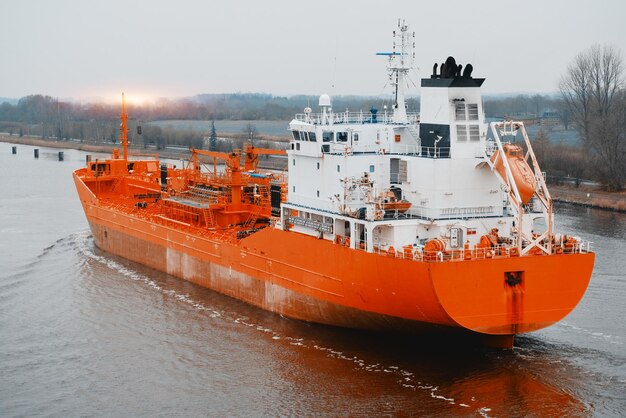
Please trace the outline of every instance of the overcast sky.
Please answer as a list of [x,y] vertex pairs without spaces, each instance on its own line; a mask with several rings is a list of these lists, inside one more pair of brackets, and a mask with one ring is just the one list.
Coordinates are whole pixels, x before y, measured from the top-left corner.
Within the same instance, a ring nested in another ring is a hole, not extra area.
[[486,93],[555,91],[561,75],[575,55],[595,43],[614,45],[626,59],[626,0],[554,1],[550,0],[428,1],[310,0],[306,1],[238,0],[199,1],[67,0],[0,0],[0,97],[18,97],[39,93],[61,98],[118,97],[123,90],[132,98],[178,97],[204,93],[261,92],[282,95],[328,93],[370,95],[390,93],[383,58],[375,56],[375,52],[391,50],[391,35],[399,17],[404,18],[416,35],[416,70],[410,76],[419,87],[419,78],[429,76],[434,62],[442,62],[451,54],[462,64],[473,63],[475,76],[488,78],[483,88]]

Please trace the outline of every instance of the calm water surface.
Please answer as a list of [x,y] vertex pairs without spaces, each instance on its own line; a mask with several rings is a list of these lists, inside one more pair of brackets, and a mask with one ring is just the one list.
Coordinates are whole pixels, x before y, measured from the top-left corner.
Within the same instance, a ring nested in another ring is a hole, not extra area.
[[413,337],[399,337],[330,328],[286,319],[105,253],[95,248],[70,175],[72,170],[83,165],[85,153],[66,149],[64,162],[57,162],[57,150],[41,148],[39,160],[33,160],[33,147],[18,145],[18,155],[11,155],[11,145],[0,143],[0,416],[508,416],[622,416],[626,414],[626,215],[559,205],[557,227],[592,241],[598,257],[590,286],[578,308],[562,322],[546,330],[518,338],[513,351],[495,351]]

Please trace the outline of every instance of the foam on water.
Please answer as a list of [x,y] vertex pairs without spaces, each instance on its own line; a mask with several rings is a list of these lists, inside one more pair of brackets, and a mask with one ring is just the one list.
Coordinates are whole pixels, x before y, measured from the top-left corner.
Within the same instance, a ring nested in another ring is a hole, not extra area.
[[[94,253],[90,234],[86,231],[72,235],[72,239],[78,251],[83,255],[102,264],[129,279],[145,284],[148,288],[169,296],[196,309],[207,313],[209,318],[218,318],[223,321],[228,321],[257,331],[272,340],[279,341],[287,341],[289,345],[305,349],[314,350],[325,353],[327,357],[350,363],[355,367],[368,373],[387,373],[395,377],[397,383],[400,387],[415,391],[423,391],[429,394],[431,398],[436,399],[451,405],[456,405],[462,408],[471,408],[468,402],[477,403],[474,398],[468,401],[461,402],[454,398],[443,395],[439,387],[422,381],[416,378],[412,372],[401,369],[397,366],[377,363],[372,364],[358,357],[345,354],[341,351],[332,348],[318,345],[301,337],[296,337],[284,335],[265,326],[251,322],[250,318],[237,316],[236,313],[228,313],[206,305],[195,300],[188,295],[179,293],[175,290],[165,288],[152,279],[127,267],[108,257]],[[475,406],[475,412],[484,417],[488,417],[488,413],[491,409],[485,406]]]

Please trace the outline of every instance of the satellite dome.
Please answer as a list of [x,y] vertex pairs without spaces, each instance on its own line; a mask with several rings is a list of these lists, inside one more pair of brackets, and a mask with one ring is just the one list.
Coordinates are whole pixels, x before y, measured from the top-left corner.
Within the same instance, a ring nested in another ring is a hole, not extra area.
[[319,105],[320,107],[329,106],[327,107],[331,106],[331,99],[329,95],[327,94],[322,94],[319,99]]

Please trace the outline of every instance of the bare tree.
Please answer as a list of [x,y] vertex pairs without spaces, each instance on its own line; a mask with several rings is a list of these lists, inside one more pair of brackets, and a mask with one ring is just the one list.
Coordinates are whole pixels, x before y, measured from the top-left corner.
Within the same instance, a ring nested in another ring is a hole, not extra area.
[[255,125],[251,123],[247,123],[247,124],[242,130],[244,140],[248,142],[252,145],[253,145],[253,141],[258,137],[258,131]]
[[589,117],[591,110],[591,103],[590,60],[586,51],[578,54],[569,66],[559,85],[559,89],[564,101],[572,116],[572,118],[584,144],[588,145],[589,123]]
[[564,100],[560,100],[556,103],[556,107],[558,110],[558,115],[560,122],[564,125],[565,130],[569,130],[569,126],[572,121],[572,114],[571,110],[567,104]]
[[594,45],[589,49],[591,80],[591,92],[599,115],[603,117],[607,115],[611,109],[615,97],[617,93],[623,86],[623,67],[622,58],[620,52],[614,48],[609,46],[600,47],[599,45]]
[[606,185],[609,190],[621,190],[626,180],[626,134],[623,127],[626,126],[626,89],[620,89],[614,96],[611,101],[611,105],[606,110],[607,113],[600,118],[594,119],[592,125],[594,131],[599,135],[593,139],[593,147],[597,156],[595,168],[602,182]]
[[623,62],[619,51],[611,47],[595,45],[580,53],[570,65],[559,86],[561,94],[572,115],[572,120],[582,139],[586,149],[592,156],[595,163],[595,168],[601,180],[609,190],[618,190],[622,188],[626,175],[624,171],[626,157],[624,139],[621,128],[625,122],[624,113],[626,106],[626,95],[624,91]]
[[538,94],[536,94],[531,97],[532,102],[534,106],[535,116],[538,118],[542,117],[541,113],[543,109],[543,103],[544,99],[542,95]]

